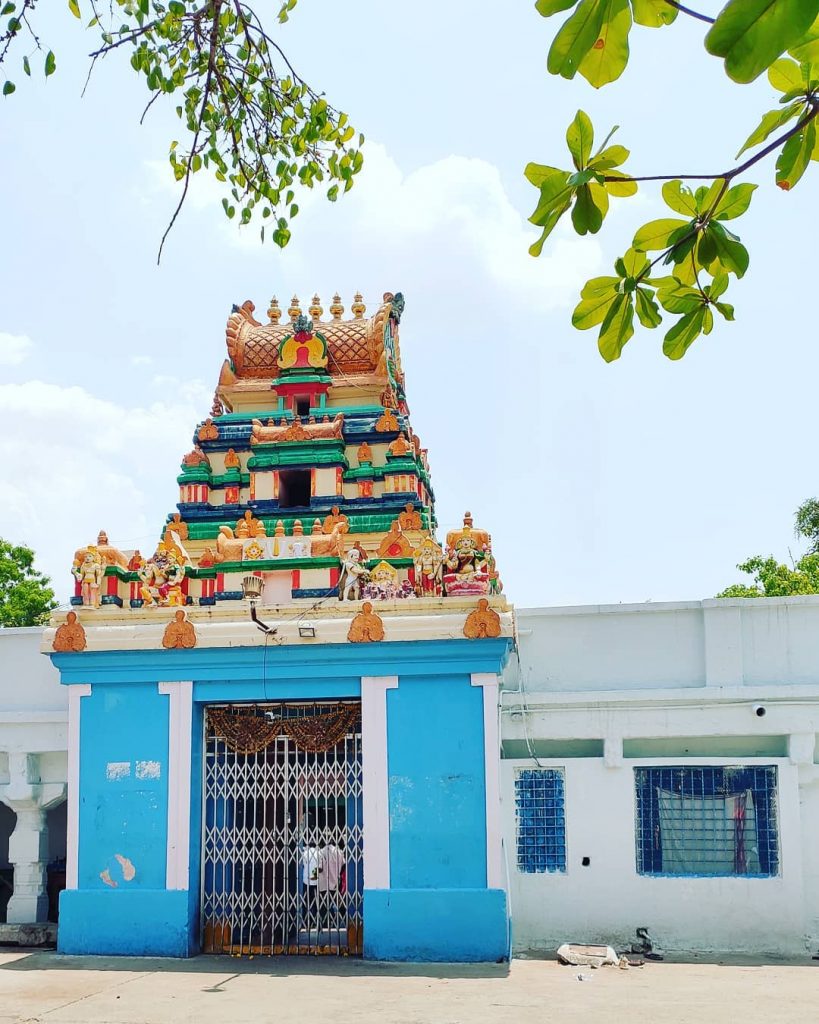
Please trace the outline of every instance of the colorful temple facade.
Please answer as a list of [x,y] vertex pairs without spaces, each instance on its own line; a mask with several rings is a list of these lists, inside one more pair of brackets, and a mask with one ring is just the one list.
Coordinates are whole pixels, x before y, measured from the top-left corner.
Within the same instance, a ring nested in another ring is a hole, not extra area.
[[61,897],[59,943],[65,953],[190,955],[199,951],[266,954],[331,953],[393,959],[496,960],[509,954],[509,931],[500,835],[497,681],[512,645],[513,614],[504,597],[488,534],[470,516],[439,545],[428,459],[411,423],[398,340],[403,296],[389,293],[371,318],[357,294],[348,320],[336,295],[326,317],[316,296],[305,314],[295,297],[285,315],[274,298],[262,325],[247,301],[227,319],[227,349],[210,416],[195,429],[192,450],[182,459],[177,509],[164,524],[153,554],[119,550],[105,532],[75,553],[73,611],[57,614],[43,641],[69,690],[69,796],[67,888]]

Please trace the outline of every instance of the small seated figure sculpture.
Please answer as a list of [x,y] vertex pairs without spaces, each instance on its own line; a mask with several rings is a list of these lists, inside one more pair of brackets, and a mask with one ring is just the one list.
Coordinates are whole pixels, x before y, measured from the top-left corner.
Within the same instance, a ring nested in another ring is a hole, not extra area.
[[398,522],[402,530],[422,530],[422,522],[420,512],[414,508],[412,502],[408,502],[405,506],[405,510],[398,515]]
[[324,520],[322,529],[325,534],[331,534],[338,525],[341,532],[345,533],[349,531],[349,523],[347,515],[341,512],[338,505],[332,507],[331,512]]
[[190,649],[196,646],[196,634],[193,624],[187,621],[185,611],[179,609],[175,614],[174,619],[166,627],[163,635],[162,646],[167,649]]
[[224,461],[226,470],[239,469],[241,464],[239,457],[233,448],[229,448],[225,455],[225,459]]
[[411,553],[411,546],[406,538],[402,534],[399,520],[397,517],[391,524],[389,530],[382,540],[379,546],[378,553],[381,556],[398,557],[408,557]]
[[76,612],[70,610],[66,616],[66,622],[57,628],[52,644],[53,649],[58,652],[78,652],[85,649],[87,643],[84,629],[78,620]]
[[373,461],[373,454],[370,446],[365,440],[358,449],[357,454],[357,458],[360,465],[371,465]]
[[398,457],[404,456],[411,451],[411,447],[402,432],[388,447],[388,450],[391,455]]
[[453,547],[448,548],[444,563],[443,585],[448,596],[488,593],[489,588],[489,577],[483,559],[483,552],[479,550],[473,537],[465,536],[458,539]]
[[373,610],[372,604],[367,600],[363,605],[361,611],[356,615],[351,624],[348,633],[348,640],[353,643],[362,642],[375,642],[382,641],[385,635],[383,621]]
[[145,563],[137,573],[143,584],[139,591],[145,607],[184,605],[185,599],[181,589],[185,576],[184,566],[179,562],[175,550],[166,547],[161,541],[154,556]]
[[501,631],[500,617],[498,613],[488,607],[488,602],[487,598],[480,598],[477,604],[477,608],[468,615],[463,630],[464,636],[471,639],[498,637]]
[[213,422],[212,418],[208,417],[200,427],[197,434],[197,439],[200,441],[210,441],[218,439],[219,433],[218,428]]

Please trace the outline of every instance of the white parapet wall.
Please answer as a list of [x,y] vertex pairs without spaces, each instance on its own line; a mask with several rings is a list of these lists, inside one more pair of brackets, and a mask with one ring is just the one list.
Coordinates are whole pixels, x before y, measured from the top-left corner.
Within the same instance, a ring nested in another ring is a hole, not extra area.
[[[563,941],[605,942],[623,949],[636,940],[635,929],[645,926],[658,945],[675,951],[726,951],[803,955],[819,948],[819,768],[816,755],[819,726],[819,597],[521,610],[517,613],[518,655],[507,671],[501,709],[503,821],[515,949],[553,949]],[[775,766],[777,868],[772,877],[706,877],[640,873],[638,867],[635,769],[685,766],[710,768]],[[565,870],[534,870],[520,859],[515,781],[520,771],[558,769],[564,785]]]

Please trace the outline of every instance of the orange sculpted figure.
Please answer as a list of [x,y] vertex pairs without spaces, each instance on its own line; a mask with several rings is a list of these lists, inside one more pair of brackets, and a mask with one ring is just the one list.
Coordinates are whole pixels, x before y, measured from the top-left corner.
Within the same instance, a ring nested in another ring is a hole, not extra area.
[[52,645],[54,650],[58,652],[78,652],[86,649],[86,635],[82,625],[78,622],[77,615],[73,610],[66,615],[66,621],[56,631]]
[[389,446],[388,449],[391,454],[397,456],[403,456],[411,451],[411,447],[402,432]]
[[208,417],[199,429],[197,435],[198,441],[209,441],[218,439],[219,434],[218,427],[214,424],[212,419]]
[[488,607],[488,602],[486,598],[480,598],[476,609],[467,616],[463,631],[465,637],[473,639],[482,638],[498,637],[501,631],[500,618],[496,612]]
[[385,408],[383,413],[375,425],[375,431],[381,433],[397,432],[399,429],[399,424],[392,408]]
[[167,544],[171,542],[170,534],[175,533],[181,542],[188,539],[189,535],[188,525],[181,519],[181,514],[177,512],[173,514],[170,521],[166,526],[164,539]]
[[362,609],[355,617],[352,622],[348,634],[348,640],[353,643],[360,642],[375,642],[384,640],[384,628],[382,619],[374,613],[372,604],[368,601],[363,604]]
[[422,529],[422,524],[420,512],[414,508],[413,504],[410,502],[405,505],[405,509],[398,517],[398,522],[402,530],[418,530]]
[[140,553],[139,549],[135,549],[128,563],[127,567],[129,571],[136,572],[141,568],[144,563],[144,560]]
[[186,613],[181,609],[176,612],[173,620],[165,627],[162,643],[163,647],[169,649],[181,648],[188,649],[195,647],[197,638],[193,625],[186,620]]
[[348,517],[344,514],[340,512],[339,506],[333,506],[330,513],[324,520],[322,529],[325,534],[331,534],[337,526],[341,532],[345,533],[349,531],[349,526]]
[[378,551],[379,556],[404,557],[411,555],[411,547],[407,539],[402,535],[398,518],[391,523],[390,529],[381,542]]
[[241,464],[239,457],[233,448],[229,448],[225,456],[225,469],[239,469]]
[[263,521],[255,518],[250,510],[246,510],[242,518],[236,524],[235,536],[239,538],[260,537],[266,537],[266,528]]
[[357,453],[357,457],[359,464],[372,464],[373,460],[373,454],[370,445],[365,441],[360,446]]

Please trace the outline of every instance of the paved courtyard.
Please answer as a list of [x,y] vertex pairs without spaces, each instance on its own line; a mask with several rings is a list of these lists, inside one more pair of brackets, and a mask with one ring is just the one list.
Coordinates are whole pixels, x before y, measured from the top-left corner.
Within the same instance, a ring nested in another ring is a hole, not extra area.
[[814,1024],[819,1018],[819,964],[807,958],[802,963],[766,965],[745,964],[655,963],[627,971],[611,968],[595,970],[561,967],[549,960],[517,960],[508,966],[398,965],[333,960],[231,959],[204,956],[190,961],[82,957],[70,958],[46,952],[0,952],[0,1024],[211,1024],[274,1024],[472,1024],[476,1022],[563,1024],[598,1021],[607,1024],[758,1024]]

